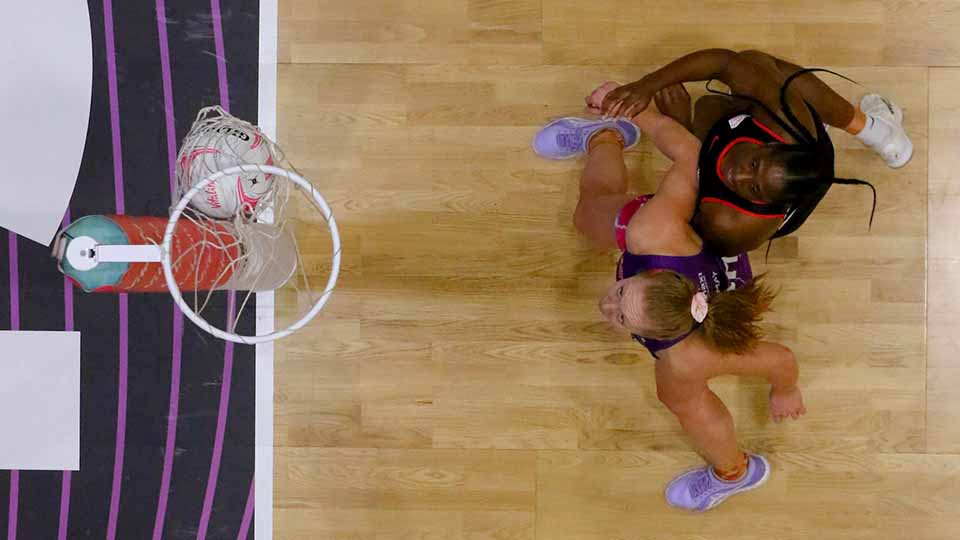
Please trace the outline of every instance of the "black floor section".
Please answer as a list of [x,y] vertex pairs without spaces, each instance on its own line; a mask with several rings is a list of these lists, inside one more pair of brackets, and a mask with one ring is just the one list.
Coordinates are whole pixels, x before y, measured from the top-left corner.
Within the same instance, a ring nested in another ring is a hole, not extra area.
[[[198,538],[211,469],[225,366],[232,368],[222,453],[205,539],[237,538],[254,472],[254,347],[234,346],[231,361],[225,361],[225,344],[184,320],[176,440],[161,538]],[[167,294],[128,295],[128,366],[125,434],[119,504],[114,523],[116,539],[153,539],[161,492],[173,363],[175,307]],[[157,2],[144,0],[114,1],[112,7],[125,211],[129,215],[166,216],[171,203]],[[85,294],[77,289],[72,295],[75,328],[82,333],[81,408],[81,470],[72,474],[69,512],[66,538],[108,538],[115,468],[120,355],[120,307],[118,294]],[[221,103],[211,2],[172,0],[165,3],[177,147],[201,107]],[[94,71],[93,94],[84,159],[70,207],[70,218],[115,213],[114,167],[103,0],[90,0]],[[229,102],[225,104],[234,115],[256,123],[257,106],[259,9],[257,0],[213,0],[220,2]],[[25,330],[62,330],[66,327],[64,281],[46,247],[18,237],[17,242],[20,329]],[[19,472],[15,537],[22,539],[58,538],[63,478],[62,472]],[[12,328],[7,234],[0,234],[0,329]],[[0,470],[0,535],[9,528],[10,472]],[[218,293],[204,315],[221,323],[226,319],[226,293]],[[238,331],[253,333],[253,309],[248,305]]]

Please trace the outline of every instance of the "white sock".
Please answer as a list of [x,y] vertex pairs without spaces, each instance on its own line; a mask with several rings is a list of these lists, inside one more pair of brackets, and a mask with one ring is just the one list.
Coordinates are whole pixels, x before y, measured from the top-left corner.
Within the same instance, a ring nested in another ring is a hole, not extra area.
[[865,126],[855,137],[862,141],[866,145],[873,147],[884,141],[891,132],[891,128],[886,122],[880,121],[867,113],[866,118]]

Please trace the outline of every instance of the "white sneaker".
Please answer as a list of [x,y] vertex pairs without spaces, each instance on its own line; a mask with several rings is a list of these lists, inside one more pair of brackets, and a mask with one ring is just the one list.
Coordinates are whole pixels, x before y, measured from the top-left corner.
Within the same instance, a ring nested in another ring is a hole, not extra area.
[[[860,109],[867,117],[868,126],[864,127],[864,131],[871,127],[871,122],[881,122],[884,126],[876,126],[884,131],[885,135],[874,141],[867,142],[863,137],[857,136],[867,145],[877,151],[890,168],[901,168],[911,159],[913,151],[913,144],[902,126],[903,112],[899,106],[878,94],[866,94],[861,98]],[[860,132],[864,135],[868,134]]]

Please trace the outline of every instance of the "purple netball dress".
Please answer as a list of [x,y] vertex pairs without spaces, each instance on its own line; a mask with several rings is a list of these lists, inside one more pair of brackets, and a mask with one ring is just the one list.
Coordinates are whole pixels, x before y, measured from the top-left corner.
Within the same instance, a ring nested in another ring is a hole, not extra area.
[[[723,257],[713,254],[705,244],[698,255],[688,256],[636,255],[628,252],[626,238],[627,226],[635,213],[652,198],[653,194],[639,195],[623,207],[614,222],[614,230],[622,255],[617,266],[617,280],[625,279],[646,271],[661,269],[674,271],[693,281],[699,290],[709,296],[717,292],[733,290],[749,282],[753,277],[749,259],[746,253],[731,257]],[[645,338],[633,333],[633,338],[642,344],[656,357],[657,352],[668,348],[681,341],[696,329],[698,324],[691,331],[671,340],[657,340]]]

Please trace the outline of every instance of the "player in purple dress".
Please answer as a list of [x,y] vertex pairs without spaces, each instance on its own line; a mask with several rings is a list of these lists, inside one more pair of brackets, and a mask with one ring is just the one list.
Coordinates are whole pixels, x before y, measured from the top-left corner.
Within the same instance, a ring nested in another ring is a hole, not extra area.
[[[698,197],[696,171],[701,142],[675,120],[647,109],[633,118],[633,122],[622,119],[599,122],[573,121],[547,126],[533,142],[538,153],[587,153],[587,159],[580,185],[580,198],[574,217],[576,227],[599,247],[618,246],[623,253],[617,272],[617,280],[600,302],[600,312],[617,329],[631,334],[654,354],[658,397],[674,414],[708,464],[678,476],[666,488],[666,499],[670,505],[694,511],[707,511],[733,494],[758,488],[770,475],[770,465],[764,457],[744,452],[738,445],[730,412],[706,384],[715,376],[730,374],[766,377],[771,382],[770,405],[774,421],[798,417],[806,412],[798,385],[798,365],[791,351],[784,346],[762,341],[758,322],[775,295],[751,274],[747,256],[720,257],[709,249],[691,225]],[[673,163],[654,196],[627,195],[627,173],[623,158],[624,147],[636,144],[642,130]]]

